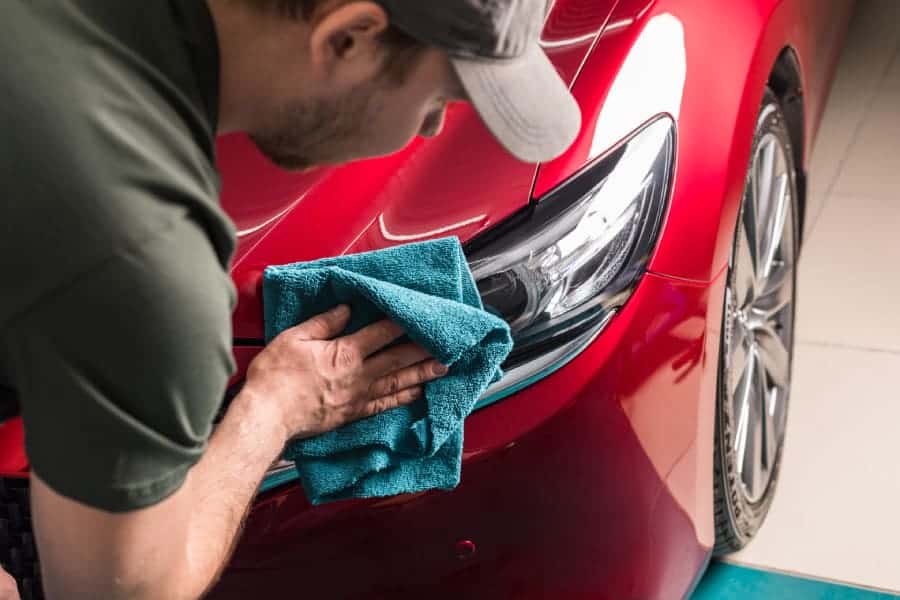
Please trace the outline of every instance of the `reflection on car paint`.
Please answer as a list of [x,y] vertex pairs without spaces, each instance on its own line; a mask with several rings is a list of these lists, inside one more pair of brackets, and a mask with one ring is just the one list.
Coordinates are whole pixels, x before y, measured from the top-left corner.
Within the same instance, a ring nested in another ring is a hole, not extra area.
[[683,25],[678,18],[670,14],[661,14],[650,19],[632,47],[617,75],[593,127],[593,140],[586,160],[591,161],[625,136],[650,115],[668,113],[678,123],[686,78],[686,57]]

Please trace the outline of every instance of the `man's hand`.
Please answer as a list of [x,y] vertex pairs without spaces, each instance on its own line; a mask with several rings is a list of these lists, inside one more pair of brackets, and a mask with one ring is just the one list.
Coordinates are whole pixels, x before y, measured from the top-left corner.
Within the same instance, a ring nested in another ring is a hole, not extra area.
[[340,306],[279,335],[251,364],[243,393],[262,403],[270,403],[278,408],[286,428],[286,438],[309,437],[337,428],[347,423],[413,402],[422,395],[421,384],[445,374],[448,369],[436,361],[429,359],[429,353],[419,346],[411,343],[381,350],[403,334],[402,328],[387,320],[370,325],[349,336],[337,337],[346,326],[351,312],[346,306]]
[[15,579],[0,567],[0,600],[20,600],[20,597]]
[[[421,384],[440,375],[444,370],[421,348],[410,343],[383,350],[403,333],[400,327],[383,320],[351,335],[339,337],[350,317],[347,307],[341,307],[282,333],[251,364],[244,389],[235,399],[211,439],[204,457],[189,472],[186,481],[177,492],[152,507],[115,515],[80,504],[56,493],[36,475],[32,474],[32,510],[40,553],[45,591],[49,599],[195,600],[213,584],[230,555],[240,524],[268,466],[280,455],[286,442],[293,437],[314,435],[415,400],[421,393]],[[77,560],[73,559],[72,548],[78,548]]]

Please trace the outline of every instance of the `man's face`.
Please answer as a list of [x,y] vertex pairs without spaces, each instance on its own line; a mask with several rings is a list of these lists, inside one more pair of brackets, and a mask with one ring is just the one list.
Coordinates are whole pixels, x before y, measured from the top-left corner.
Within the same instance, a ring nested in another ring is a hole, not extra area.
[[249,134],[257,146],[272,162],[283,168],[295,170],[391,154],[403,148],[417,135],[428,137],[436,135],[442,130],[447,103],[463,99],[464,93],[447,55],[436,49],[428,48],[417,53],[402,79],[380,68],[366,79],[312,96],[307,94],[285,99],[277,105],[263,126]]

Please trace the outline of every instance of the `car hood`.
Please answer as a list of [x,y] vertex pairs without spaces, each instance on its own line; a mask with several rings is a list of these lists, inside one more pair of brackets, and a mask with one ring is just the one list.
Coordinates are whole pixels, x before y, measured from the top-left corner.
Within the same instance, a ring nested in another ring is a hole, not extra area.
[[[300,173],[286,173],[269,164],[243,135],[227,135],[218,141],[218,162],[223,182],[222,205],[237,227],[238,245],[231,272],[238,292],[238,303],[234,316],[234,337],[240,342],[257,343],[263,336],[260,286],[263,270],[268,266],[378,249],[398,244],[454,235],[465,242],[530,202],[537,166],[518,162],[493,139],[470,107],[451,106],[443,134],[430,140],[417,139],[405,150],[389,157]],[[567,83],[573,83],[597,36],[601,33],[619,0],[556,0],[546,23],[542,38],[545,50]]]

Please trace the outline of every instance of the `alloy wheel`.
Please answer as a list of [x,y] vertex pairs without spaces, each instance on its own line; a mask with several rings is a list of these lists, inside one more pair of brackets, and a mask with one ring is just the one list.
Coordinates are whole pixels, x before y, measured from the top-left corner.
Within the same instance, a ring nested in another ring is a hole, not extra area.
[[752,504],[763,500],[770,484],[784,439],[791,371],[794,325],[796,247],[791,166],[787,158],[789,150],[778,136],[768,132],[759,139],[752,161],[732,258],[731,273],[726,295],[723,344],[725,401],[730,403],[733,426],[732,449],[734,453],[736,474],[746,500]]

